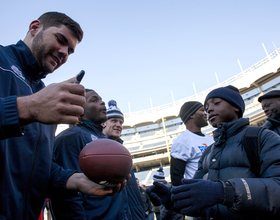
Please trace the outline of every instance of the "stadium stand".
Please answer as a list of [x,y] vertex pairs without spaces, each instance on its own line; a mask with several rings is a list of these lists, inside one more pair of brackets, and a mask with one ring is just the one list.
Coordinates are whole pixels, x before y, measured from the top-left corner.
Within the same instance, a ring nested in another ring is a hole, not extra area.
[[[153,183],[152,176],[161,165],[164,169],[166,180],[170,183],[170,150],[173,142],[179,134],[186,129],[178,115],[182,104],[188,101],[199,101],[203,103],[206,96],[211,90],[222,86],[233,85],[239,89],[245,102],[245,110],[244,117],[249,117],[251,126],[262,126],[266,119],[260,104],[257,100],[259,96],[271,90],[280,89],[280,47],[266,57],[245,70],[217,85],[209,88],[201,92],[177,101],[149,109],[124,114],[125,118],[121,137],[124,141],[124,144],[130,152],[133,158],[133,168],[136,176],[139,180],[141,184],[150,185]],[[203,128],[202,131],[211,135],[214,129],[210,125]],[[56,134],[57,134],[69,126],[64,125],[59,125]]]
[[[133,168],[135,171],[135,176],[139,179],[141,184],[151,185],[153,181],[153,175],[161,164],[164,168],[166,180],[170,182],[170,150],[173,142],[179,134],[186,129],[178,115],[181,105],[187,101],[199,101],[203,103],[204,99],[209,92],[217,87],[226,86],[230,84],[236,86],[240,91],[245,102],[246,107],[244,117],[248,117],[252,126],[262,126],[266,119],[260,104],[257,100],[259,96],[271,90],[280,89],[280,48],[279,48],[263,59],[242,72],[215,86],[207,89],[199,93],[171,103],[151,109],[142,110],[138,112],[133,112],[129,114],[125,114],[124,132],[132,127],[139,133],[138,137],[130,140],[125,140],[124,145],[135,144],[139,146],[139,150],[130,151],[133,157]],[[210,125],[203,128],[203,132],[211,134],[214,129]],[[146,127],[154,127],[154,130],[142,130]],[[138,125],[141,125],[141,131],[139,130]]]

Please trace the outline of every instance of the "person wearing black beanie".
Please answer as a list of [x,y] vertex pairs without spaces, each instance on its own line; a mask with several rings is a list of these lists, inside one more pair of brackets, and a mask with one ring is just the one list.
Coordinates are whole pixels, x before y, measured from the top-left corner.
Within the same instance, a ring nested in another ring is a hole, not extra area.
[[[249,154],[248,148],[243,145],[249,141],[243,142],[244,138],[250,138],[244,135],[249,126],[249,118],[242,118],[245,108],[244,102],[237,88],[230,86],[215,89],[208,94],[205,100],[204,105],[207,115],[209,123],[216,128],[213,132],[215,142],[210,146],[206,150],[199,161],[198,169],[192,179],[182,179],[183,185],[175,187],[170,190],[162,184],[156,183],[147,189],[153,203],[155,201],[161,202],[169,209],[185,215],[199,217],[203,220],[208,219],[280,219],[280,205],[279,201],[280,193],[279,173],[280,167],[280,140],[279,135],[269,129],[264,129],[259,132],[257,137],[259,146],[258,149],[253,149]],[[254,161],[259,160],[260,166],[258,173],[254,172],[251,158],[255,155],[255,151],[259,154]]]
[[186,127],[186,130],[179,135],[176,139],[172,145],[170,154],[171,156],[170,168],[171,178],[172,185],[177,186],[182,184],[180,179],[186,178],[191,179],[197,169],[199,159],[206,148],[213,143],[213,138],[209,135],[201,132],[201,128],[208,125],[207,120],[206,113],[205,115],[203,104],[199,102],[195,101],[190,101],[183,104],[180,110],[179,115]]
[[204,104],[204,108],[209,99],[214,98],[220,98],[226,101],[239,110],[238,113],[238,117],[240,118],[242,117],[245,110],[245,105],[244,101],[237,88],[231,85],[229,85],[229,86],[217,88],[218,89],[213,90],[206,96]]
[[268,116],[267,120],[263,126],[264,127],[269,129],[275,132],[279,135],[280,135],[280,90],[273,90],[259,97],[258,100],[261,104],[265,114],[266,114],[267,118]]

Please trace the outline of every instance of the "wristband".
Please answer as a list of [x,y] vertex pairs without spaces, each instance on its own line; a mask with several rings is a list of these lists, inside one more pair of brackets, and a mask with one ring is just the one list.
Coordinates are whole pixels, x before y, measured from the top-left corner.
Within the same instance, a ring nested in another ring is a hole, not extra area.
[[228,207],[231,207],[233,205],[235,192],[233,187],[230,182],[226,181],[227,182],[219,181],[223,184],[224,190],[224,199],[223,203],[220,204],[224,205]]

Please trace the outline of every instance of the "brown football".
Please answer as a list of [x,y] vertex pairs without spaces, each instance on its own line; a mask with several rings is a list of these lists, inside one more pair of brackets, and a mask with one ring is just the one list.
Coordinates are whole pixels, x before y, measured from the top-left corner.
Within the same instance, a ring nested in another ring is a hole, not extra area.
[[79,164],[82,171],[89,179],[96,183],[110,187],[112,187],[121,182],[128,176],[132,168],[132,159],[131,155],[127,149],[123,145],[116,141],[109,139],[98,139],[89,143],[84,147],[80,153],[79,158]]

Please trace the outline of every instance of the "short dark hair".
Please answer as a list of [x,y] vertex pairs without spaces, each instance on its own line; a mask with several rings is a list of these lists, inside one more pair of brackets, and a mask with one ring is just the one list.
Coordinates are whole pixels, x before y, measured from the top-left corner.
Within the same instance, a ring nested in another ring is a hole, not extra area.
[[95,91],[91,89],[85,89],[86,93],[89,92],[93,91],[94,93]]
[[57,12],[47,12],[43,14],[37,19],[42,23],[44,30],[48,28],[53,26],[58,27],[62,25],[64,25],[70,29],[78,40],[78,42],[81,42],[83,37],[83,32],[79,24],[72,19],[70,17],[63,13]]

